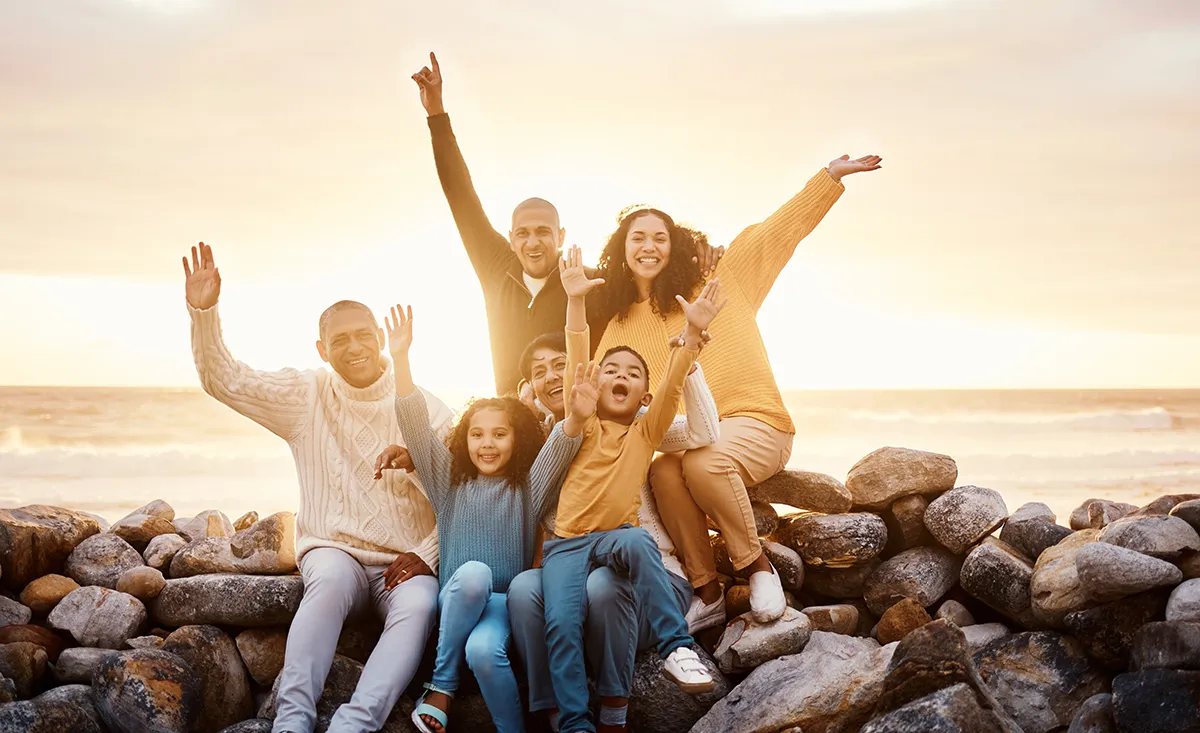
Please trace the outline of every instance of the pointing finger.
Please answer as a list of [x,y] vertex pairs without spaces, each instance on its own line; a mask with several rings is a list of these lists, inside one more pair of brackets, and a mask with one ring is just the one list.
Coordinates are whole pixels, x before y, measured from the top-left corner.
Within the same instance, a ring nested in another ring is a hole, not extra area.
[[440,72],[440,67],[436,57],[435,53],[431,51],[430,54],[430,62],[432,69],[436,72]]

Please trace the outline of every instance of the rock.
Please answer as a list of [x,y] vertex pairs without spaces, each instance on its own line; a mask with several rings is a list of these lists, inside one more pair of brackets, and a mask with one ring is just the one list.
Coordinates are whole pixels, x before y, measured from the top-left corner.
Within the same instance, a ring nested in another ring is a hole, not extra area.
[[1116,676],[1112,683],[1112,707],[1117,729],[1123,733],[1200,733],[1200,672],[1165,669],[1147,669]]
[[66,595],[80,587],[75,581],[62,575],[50,574],[37,579],[30,582],[21,593],[21,602],[30,608],[34,613],[41,614],[49,613]]
[[1200,620],[1200,579],[1192,579],[1182,583],[1171,593],[1165,613],[1166,620],[1173,621]]
[[959,572],[960,561],[946,549],[939,547],[920,547],[904,551],[880,564],[867,578],[861,593],[874,614],[882,614],[890,607],[904,598],[914,598],[923,606],[932,606],[956,584]]
[[29,701],[0,706],[0,733],[104,733],[98,714],[92,702],[90,687],[82,685],[68,685],[50,690]]
[[1169,561],[1174,561],[1180,558],[1184,552],[1200,550],[1200,536],[1186,521],[1174,516],[1141,516],[1139,517],[1128,517],[1109,524],[1100,534],[1100,541],[1133,550],[1150,556]]
[[867,721],[881,691],[883,680],[894,646],[880,647],[875,641],[814,631],[804,650],[799,654],[773,660],[757,668],[695,724],[690,733],[729,733],[733,731],[777,731],[795,726],[804,731],[853,731]]
[[726,594],[726,619],[736,618],[750,611],[750,594],[748,585],[736,585],[729,588]]
[[906,598],[893,605],[880,617],[877,630],[877,636],[880,643],[885,645],[895,641],[899,641],[918,628],[933,621],[920,602],[910,598]]
[[887,526],[889,541],[888,552],[893,554],[919,546],[930,544],[933,540],[924,524],[924,515],[928,506],[928,499],[919,495],[912,495],[897,499],[892,503],[888,512],[883,515]]
[[273,721],[260,718],[254,718],[232,725],[219,733],[271,733],[272,729]]
[[256,683],[265,687],[271,686],[281,671],[283,666],[287,635],[286,629],[276,628],[266,628],[262,629],[250,629],[240,632],[235,640],[238,651],[249,673]]
[[298,576],[277,577],[244,575],[205,575],[187,578],[169,580],[160,595],[151,602],[150,610],[154,619],[163,625],[175,627],[196,624],[207,624],[252,627],[274,626],[288,624],[298,607],[303,591],[303,580]]
[[0,626],[17,625],[21,625],[28,624],[32,618],[33,612],[28,606],[4,596],[0,595]]
[[809,514],[795,519],[788,525],[786,544],[796,550],[807,565],[844,568],[859,564],[872,559],[881,553],[887,541],[886,523],[877,515],[868,512],[836,515]]
[[1176,504],[1169,512],[1170,516],[1176,517],[1185,521],[1194,529],[1200,532],[1200,499],[1193,499]]
[[174,533],[175,529],[172,521],[175,515],[174,509],[163,500],[156,500],[135,510],[114,524],[109,532],[123,539],[136,549],[143,550],[153,538],[161,535]]
[[[771,536],[775,531],[779,523],[779,517],[777,512],[771,504],[763,502],[751,501],[751,508],[756,524],[756,535],[761,538]],[[710,517],[709,521],[711,529],[719,530],[719,527],[714,527]]]
[[157,733],[189,733],[193,729],[201,702],[199,683],[193,670],[179,656],[160,650],[134,650],[106,655],[93,675],[92,686],[96,708],[105,724],[115,731],[143,731]]
[[152,539],[145,549],[144,556],[145,564],[161,571],[169,567],[176,553],[188,544],[184,538],[177,534],[163,534]]
[[[378,642],[383,630],[383,624],[373,613],[352,615],[343,625],[335,653],[351,658],[365,665]],[[733,617],[727,614],[727,618]]]
[[1033,575],[1033,567],[1027,559],[1002,541],[990,537],[970,551],[963,563],[960,575],[960,583],[964,591],[1002,614],[1027,626],[1037,624],[1031,613],[1030,581]]
[[715,687],[711,692],[700,695],[689,695],[667,679],[662,672],[663,662],[655,651],[648,651],[638,654],[635,663],[628,714],[629,729],[636,731],[650,731],[666,733],[687,733],[698,720],[718,701],[728,694],[732,686],[725,676],[719,670],[715,661],[701,649],[693,647],[703,664],[714,679]]
[[1009,636],[1012,632],[1002,623],[988,623],[986,624],[976,624],[962,629],[969,649],[973,654],[997,640]]
[[1140,508],[1133,512],[1127,516],[1161,516],[1170,514],[1175,507],[1180,504],[1185,502],[1200,499],[1200,494],[1178,494],[1161,496],[1148,504]]
[[1095,529],[1102,529],[1111,523],[1120,519],[1139,509],[1134,505],[1093,498],[1086,501],[1072,512],[1069,523],[1072,530]]
[[862,598],[866,580],[879,565],[878,558],[861,565],[845,568],[832,568],[826,567],[806,569],[804,590],[833,599],[851,599]]
[[1200,623],[1187,621],[1149,622],[1136,631],[1130,644],[1129,671],[1157,668],[1167,668],[1200,671]]
[[100,525],[96,520],[82,513],[45,505],[32,505],[15,509],[0,509],[0,583],[9,590],[18,591],[37,578],[59,571],[76,546],[86,539],[100,532]]
[[190,543],[206,537],[231,537],[235,534],[233,525],[223,513],[217,510],[207,510],[190,519],[175,523],[177,533]]
[[1064,620],[1067,630],[1082,642],[1091,657],[1110,670],[1124,670],[1128,664],[1131,645],[1136,632],[1144,625],[1163,618],[1168,594],[1162,590],[1140,594],[1085,610],[1069,613]]
[[144,565],[141,555],[126,541],[115,535],[104,533],[89,537],[79,544],[67,559],[64,573],[83,586],[99,586],[115,590],[117,580],[125,570]]
[[187,544],[175,553],[169,567],[170,578],[182,578],[215,573],[237,573],[236,562],[233,556],[229,537],[216,537],[214,538],[201,538]]
[[22,698],[31,697],[36,686],[44,676],[48,666],[48,656],[41,646],[27,642],[17,642],[9,644],[0,645],[0,675],[14,682],[18,696]]
[[140,600],[147,601],[156,597],[166,585],[166,581],[159,570],[144,565],[126,570],[117,581],[117,590],[132,595]]
[[808,619],[813,630],[840,634],[849,636],[855,634],[859,620],[859,612],[855,606],[847,604],[838,604],[836,605],[812,606],[803,608],[802,612]]
[[147,635],[145,636],[136,637],[126,640],[125,647],[129,649],[161,649],[165,643],[165,639],[155,635]]
[[1182,572],[1173,564],[1123,547],[1103,542],[1096,542],[1081,548],[1076,555],[1076,568],[1081,586],[1090,600],[1098,602],[1112,601],[1158,587],[1178,585],[1182,580]]
[[120,649],[125,641],[135,635],[146,619],[146,610],[141,601],[127,594],[95,586],[87,586],[74,591],[62,600],[49,615],[47,622],[51,627],[69,632],[81,646]]
[[0,711],[7,709],[3,706],[7,703],[11,703],[18,700],[16,686],[15,682],[0,675]]
[[167,637],[162,649],[183,659],[196,675],[200,690],[200,706],[194,730],[198,733],[214,733],[254,714],[249,682],[235,643],[229,636],[216,627],[207,625],[182,626]]
[[861,729],[861,733],[961,733],[965,731],[973,733],[987,733],[1004,730],[994,711],[983,709],[975,693],[967,685],[960,683],[932,693],[874,719]]
[[1032,503],[1024,505],[1006,521],[1000,535],[1000,540],[1008,544],[1034,563],[1044,550],[1054,545],[1071,534],[1072,530],[1055,523],[1055,516],[1044,503]]
[[948,491],[954,487],[958,473],[956,464],[950,456],[903,448],[885,447],[868,454],[851,468],[846,481],[846,487],[852,495],[854,504],[869,509],[883,509],[899,498],[910,495],[933,495]]
[[715,566],[718,573],[732,576],[736,571],[733,568],[723,536],[720,534],[711,534],[710,541],[713,552]]
[[837,479],[824,474],[802,471],[784,470],[763,482],[747,489],[748,496],[753,501],[781,504],[804,510],[832,514],[849,512],[853,502],[849,490]]
[[1067,613],[1093,605],[1079,580],[1075,562],[1078,550],[1090,542],[1095,542],[1101,530],[1085,529],[1076,532],[1056,545],[1043,552],[1034,565],[1034,572],[1030,582],[1031,606],[1034,617],[1048,625],[1060,628]]
[[[363,665],[346,657],[336,655],[332,664],[321,697],[317,700],[316,711],[318,716],[332,716],[339,706],[349,701],[362,673]],[[270,693],[257,712],[257,717],[274,720],[276,713],[276,699],[280,680],[278,676]]]
[[731,673],[747,671],[773,659],[786,655],[799,653],[807,642],[811,633],[811,625],[806,615],[788,607],[781,618],[768,624],[757,624],[747,615],[739,616],[728,623],[717,647],[714,656],[722,672]]
[[[290,512],[280,512],[271,515],[234,534],[230,542],[237,572],[253,574],[284,574],[294,572],[297,568],[295,549],[295,515]],[[769,506],[772,516],[778,517]]]
[[1177,566],[1181,569],[1185,580],[1200,578],[1200,552],[1188,552],[1177,562]]
[[802,558],[798,553],[782,544],[765,539],[762,543],[763,550],[771,563],[778,573],[783,587],[787,591],[799,592],[802,587],[805,577],[805,570]]
[[1118,733],[1112,714],[1112,695],[1108,693],[1099,693],[1087,699],[1079,709],[1073,719],[1067,733]]
[[94,672],[99,666],[102,659],[108,655],[120,653],[110,649],[86,647],[74,647],[63,651],[53,669],[53,676],[61,683],[67,683],[90,684]]
[[995,641],[974,655],[975,664],[988,687],[1025,733],[1045,733],[1070,724],[1075,712],[1088,697],[1105,691],[1107,678],[1088,656],[1078,640],[1053,632],[1025,632]]
[[975,619],[968,609],[961,603],[955,600],[946,600],[938,609],[936,615],[936,619],[945,619],[953,623],[960,628],[966,627],[976,624]]
[[0,644],[10,644],[20,642],[28,642],[41,646],[46,652],[50,662],[54,662],[62,651],[73,644],[73,640],[58,633],[37,625],[11,625],[0,628]]
[[1007,519],[1008,512],[1002,496],[994,490],[975,486],[962,486],[947,492],[933,501],[925,512],[924,520],[927,529],[936,540],[956,555],[964,555],[971,546],[1000,526]]
[[260,520],[256,511],[251,511],[244,514],[232,523],[235,533],[249,527]]

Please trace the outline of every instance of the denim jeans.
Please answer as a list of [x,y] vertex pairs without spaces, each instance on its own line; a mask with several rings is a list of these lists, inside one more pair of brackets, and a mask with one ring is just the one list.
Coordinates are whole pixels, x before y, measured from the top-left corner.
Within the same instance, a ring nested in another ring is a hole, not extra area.
[[507,650],[510,634],[505,594],[492,592],[492,573],[490,567],[481,562],[471,561],[460,566],[442,588],[438,598],[441,615],[435,665],[431,686],[440,692],[453,693],[457,691],[461,667],[464,660],[477,679],[482,695],[499,733],[521,733],[524,723],[516,679],[509,662]]

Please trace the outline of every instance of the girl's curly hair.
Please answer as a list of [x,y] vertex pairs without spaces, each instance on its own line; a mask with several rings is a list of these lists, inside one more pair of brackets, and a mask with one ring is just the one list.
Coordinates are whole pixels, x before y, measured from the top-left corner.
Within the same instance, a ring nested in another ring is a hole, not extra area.
[[610,236],[600,256],[598,277],[604,278],[605,284],[599,288],[596,298],[599,313],[605,321],[615,316],[622,321],[638,297],[637,287],[626,262],[626,240],[633,223],[638,217],[649,214],[658,217],[668,230],[671,246],[668,264],[653,282],[650,303],[655,313],[663,316],[681,310],[675,295],[690,299],[703,281],[699,265],[692,260],[708,242],[706,235],[700,231],[678,224],[668,215],[659,209],[643,207],[633,207],[622,212],[618,227]]
[[543,424],[537,415],[516,397],[506,396],[477,399],[471,402],[454,427],[446,442],[452,457],[451,468],[451,486],[457,486],[477,478],[479,472],[469,455],[468,436],[473,416],[483,410],[497,410],[506,413],[513,430],[514,440],[513,452],[504,470],[509,486],[517,490],[527,485],[530,470],[547,437]]

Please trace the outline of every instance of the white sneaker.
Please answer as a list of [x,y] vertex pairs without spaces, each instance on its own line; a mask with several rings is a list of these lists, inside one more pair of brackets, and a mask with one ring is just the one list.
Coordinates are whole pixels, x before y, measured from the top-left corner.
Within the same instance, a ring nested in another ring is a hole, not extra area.
[[753,573],[749,579],[751,615],[754,621],[761,624],[769,623],[778,619],[785,613],[787,605],[779,576],[773,567],[770,572],[762,571]]
[[713,679],[695,652],[689,647],[683,646],[675,649],[664,662],[663,674],[684,691],[690,694],[700,694],[710,692],[715,687]]
[[708,628],[724,624],[726,617],[726,604],[725,597],[722,593],[717,600],[710,604],[705,604],[699,596],[694,596],[685,617],[688,624],[689,634]]

